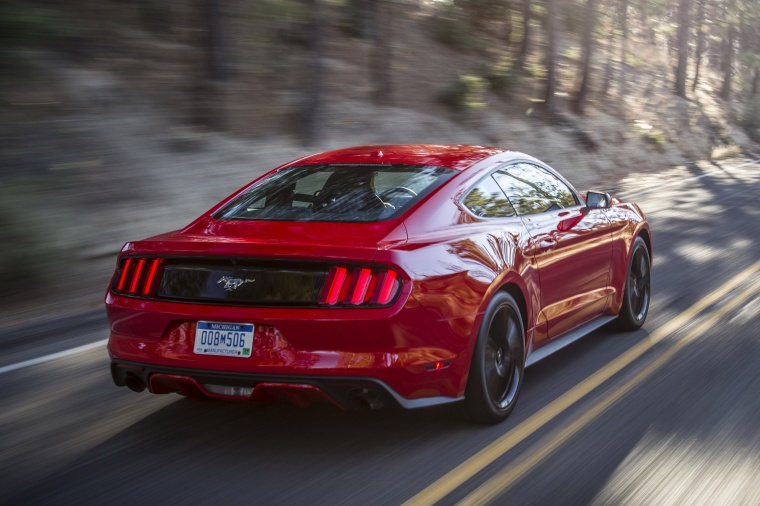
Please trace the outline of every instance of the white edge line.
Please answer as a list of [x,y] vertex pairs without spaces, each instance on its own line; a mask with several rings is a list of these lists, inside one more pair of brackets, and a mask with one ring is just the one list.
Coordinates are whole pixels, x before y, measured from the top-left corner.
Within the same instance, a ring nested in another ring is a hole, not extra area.
[[0,374],[2,374],[20,369],[54,360],[60,358],[76,354],[96,348],[106,345],[109,339],[105,339],[96,342],[74,348],[51,354],[5,366],[0,368]]
[[[647,189],[631,193],[622,193],[621,196],[628,199],[656,191],[665,188],[682,184],[687,181],[695,180],[720,174],[720,172],[708,172],[698,176],[694,176],[687,178],[674,181],[670,183]],[[752,161],[746,162],[738,165],[727,167],[731,169],[741,168],[747,166],[759,163],[760,159],[757,159]]]

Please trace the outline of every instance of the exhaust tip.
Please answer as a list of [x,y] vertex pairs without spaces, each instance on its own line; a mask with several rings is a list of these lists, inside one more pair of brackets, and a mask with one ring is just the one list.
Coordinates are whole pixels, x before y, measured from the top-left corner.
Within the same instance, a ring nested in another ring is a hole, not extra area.
[[135,375],[131,373],[128,373],[125,378],[124,383],[129,389],[135,392],[141,392],[146,389],[146,385]]
[[383,403],[377,395],[376,393],[366,388],[352,390],[350,397],[352,405],[357,409],[364,411],[370,411],[382,408],[383,407]]

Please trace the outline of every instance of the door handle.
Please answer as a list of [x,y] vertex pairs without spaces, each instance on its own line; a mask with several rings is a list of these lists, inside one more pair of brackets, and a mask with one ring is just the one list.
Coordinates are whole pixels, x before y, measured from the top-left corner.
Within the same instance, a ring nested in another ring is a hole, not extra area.
[[557,245],[557,241],[553,239],[547,238],[542,240],[539,244],[539,248],[544,251],[548,251],[552,249]]

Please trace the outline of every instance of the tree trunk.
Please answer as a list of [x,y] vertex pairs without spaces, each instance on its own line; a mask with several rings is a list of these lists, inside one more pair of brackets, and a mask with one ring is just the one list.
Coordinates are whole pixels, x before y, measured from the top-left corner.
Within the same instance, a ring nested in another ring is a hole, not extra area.
[[505,1],[505,9],[506,13],[505,17],[505,21],[504,35],[507,48],[511,47],[511,43],[512,34],[513,30],[512,7],[511,1]]
[[724,56],[722,61],[724,74],[723,78],[723,82],[720,93],[720,97],[724,100],[729,100],[731,95],[732,80],[733,74],[733,63],[735,39],[735,29],[733,25],[729,25],[727,28],[728,32],[727,36],[727,40],[724,47]]
[[523,35],[516,63],[516,68],[521,72],[524,68],[529,48],[531,27],[530,28],[531,14],[531,0],[522,0]]
[[557,33],[556,6],[556,0],[546,0],[547,34],[546,61],[546,86],[544,98],[544,102],[546,111],[549,116],[554,116],[556,112],[556,100],[555,96],[556,90],[556,37]]
[[392,38],[391,7],[389,0],[374,0],[371,7],[373,44],[371,62],[371,79],[374,84],[372,99],[375,104],[386,105],[391,103],[391,95],[392,91],[391,80],[392,73],[391,69],[392,55],[390,42]]
[[320,0],[304,0],[311,15],[307,31],[308,35],[307,60],[305,66],[306,73],[304,81],[305,85],[303,105],[300,114],[298,129],[301,139],[306,146],[312,145],[316,139],[316,127],[321,108],[322,92],[322,31],[320,13]]
[[690,15],[689,11],[690,5],[690,0],[680,0],[678,14],[678,24],[679,22],[677,37],[678,61],[675,78],[675,93],[682,98],[686,98],[686,78],[688,58],[688,40],[690,24]]
[[587,99],[589,87],[592,55],[593,51],[594,37],[594,32],[596,20],[596,0],[586,0],[585,10],[586,22],[584,29],[582,41],[582,47],[583,53],[580,64],[581,80],[580,85],[573,104],[573,109],[576,114],[583,114]]
[[228,52],[228,45],[226,28],[223,16],[223,0],[206,0],[205,4],[206,18],[208,22],[207,51],[208,77],[214,81],[223,81],[227,79],[229,75],[229,71],[225,56]]
[[621,0],[620,10],[619,14],[620,18],[620,29],[621,33],[620,52],[619,92],[621,102],[627,93],[627,65],[626,60],[628,29],[628,10],[629,0]]
[[697,0],[697,17],[696,21],[697,31],[697,39],[695,55],[695,68],[694,77],[692,85],[692,92],[695,91],[699,82],[699,77],[701,62],[705,44],[705,34],[703,30],[703,26],[705,19],[705,0]]
[[197,81],[193,84],[192,102],[193,114],[195,121],[210,128],[223,130],[226,126],[226,117],[224,105],[224,85],[231,75],[227,57],[229,53],[229,32],[225,17],[225,0],[204,0],[199,11],[202,55],[201,67]]

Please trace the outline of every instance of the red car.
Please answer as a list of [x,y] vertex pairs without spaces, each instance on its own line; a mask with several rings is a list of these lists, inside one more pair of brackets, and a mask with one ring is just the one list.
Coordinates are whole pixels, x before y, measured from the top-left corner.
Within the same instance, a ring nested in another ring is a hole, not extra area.
[[473,419],[492,423],[504,419],[515,407],[525,367],[615,318],[623,329],[638,329],[647,317],[650,299],[651,233],[642,211],[634,204],[623,203],[604,193],[590,192],[584,197],[545,163],[519,152],[476,146],[398,145],[357,147],[313,155],[282,165],[240,190],[183,229],[124,245],[105,301],[111,328],[109,347],[115,384],[158,394],[176,392],[187,396],[260,401],[288,401],[301,405],[324,400],[343,408],[418,407],[461,401]]

